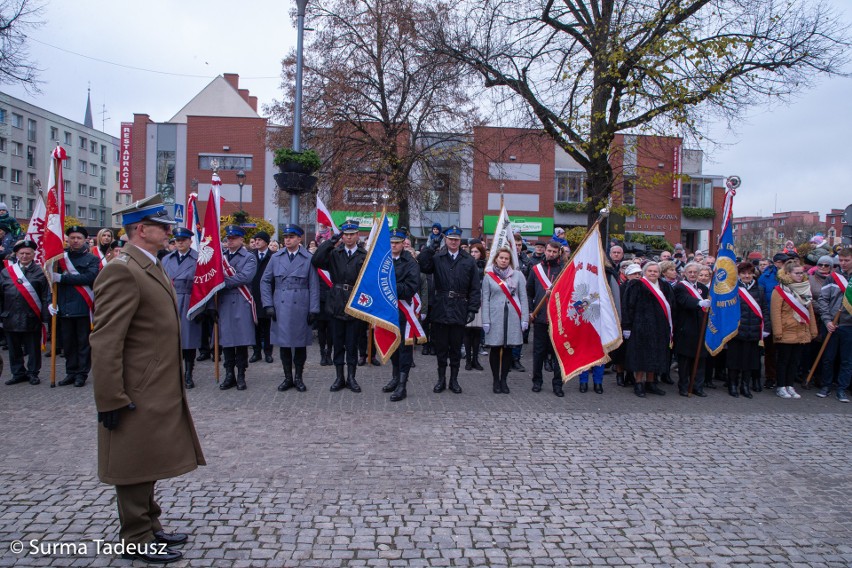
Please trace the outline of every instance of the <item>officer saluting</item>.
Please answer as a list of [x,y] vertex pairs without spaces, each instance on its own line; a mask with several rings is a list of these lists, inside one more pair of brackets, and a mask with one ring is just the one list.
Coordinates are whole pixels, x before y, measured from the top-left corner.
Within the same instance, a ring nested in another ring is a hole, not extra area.
[[187,473],[205,463],[191,416],[181,375],[180,317],[173,286],[155,256],[165,243],[172,220],[168,215],[159,195],[139,201],[119,213],[130,242],[100,273],[94,285],[95,309],[91,345],[96,354],[92,369],[95,402],[98,413],[98,474],[101,481],[115,486],[120,523],[120,537],[127,548],[123,557],[161,563],[179,560],[183,554],[161,546],[184,544],[189,535],[165,532],[159,519],[161,512],[155,498],[155,482]]
[[193,373],[196,356],[196,350],[201,347],[202,326],[199,320],[188,320],[187,316],[194,280],[198,254],[191,247],[192,231],[186,228],[179,227],[174,229],[173,234],[176,250],[168,254],[162,259],[163,269],[172,281],[177,296],[179,313],[181,317],[181,343],[184,366],[184,374],[185,386],[189,389],[194,388]]
[[[416,260],[404,248],[405,240],[408,236],[405,229],[400,228],[391,232],[390,238],[391,244],[391,256],[393,260],[397,290],[397,297],[400,302],[410,302],[420,289],[420,271]],[[405,343],[405,331],[408,324],[403,307],[399,307],[399,327],[403,334],[402,342],[398,348],[391,357],[392,365],[392,380],[383,387],[383,392],[394,392],[389,399],[394,402],[405,399],[407,395],[406,390],[407,381],[413,359],[413,346]]]
[[[327,308],[332,317],[333,359],[336,370],[336,378],[330,389],[333,393],[347,387],[354,392],[362,392],[356,380],[358,335],[362,330],[361,321],[345,313],[345,307],[366,258],[366,250],[357,246],[359,227],[357,221],[348,220],[340,228],[343,234],[336,234],[320,245],[312,260],[314,267],[327,270],[334,285],[328,294]],[[347,366],[347,375],[344,381],[344,361]]]
[[460,249],[462,229],[454,225],[446,229],[444,238],[445,248],[439,251],[440,241],[435,240],[418,257],[421,272],[433,275],[435,294],[435,304],[430,306],[431,328],[431,340],[435,347],[438,366],[438,381],[433,389],[436,394],[446,390],[446,369],[448,357],[450,368],[450,390],[457,394],[462,392],[458,379],[461,347],[466,324],[473,321],[480,305],[481,293],[481,286],[475,260],[466,252]]
[[306,347],[312,343],[313,334],[311,327],[319,312],[319,280],[317,272],[311,263],[311,255],[300,243],[304,230],[298,225],[289,224],[282,231],[285,248],[274,254],[269,261],[260,281],[261,302],[265,313],[271,321],[270,340],[272,344],[280,347],[280,357],[283,365],[284,379],[277,389],[283,392],[294,386],[299,393],[306,390],[302,377],[306,358]]

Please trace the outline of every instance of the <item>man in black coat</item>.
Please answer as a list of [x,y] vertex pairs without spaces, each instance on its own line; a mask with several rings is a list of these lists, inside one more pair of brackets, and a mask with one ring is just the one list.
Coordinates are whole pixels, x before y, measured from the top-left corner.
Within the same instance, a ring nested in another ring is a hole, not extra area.
[[[50,302],[50,287],[40,266],[33,262],[37,245],[32,240],[22,240],[13,247],[13,251],[17,258],[17,264],[10,264],[7,269],[0,272],[0,312],[9,350],[11,377],[5,384],[10,385],[28,381],[34,386],[40,383],[39,374],[41,366],[41,342],[43,331],[43,323],[48,317],[47,307]],[[24,354],[28,360],[24,366]]]
[[[419,264],[404,248],[407,231],[401,227],[391,232],[391,255],[393,259],[398,301],[410,303],[421,287]],[[392,380],[383,387],[383,392],[392,392],[390,401],[395,402],[405,399],[407,395],[406,389],[407,381],[413,359],[413,344],[406,344],[405,335],[407,320],[403,306],[399,306],[399,327],[402,334],[400,345],[391,357],[392,367]]]
[[[678,360],[678,388],[680,396],[688,396],[689,384],[699,345],[704,343],[702,331],[704,315],[710,306],[709,291],[706,286],[697,281],[700,265],[692,261],[684,269],[684,280],[674,286],[675,305],[674,310],[674,350]],[[704,358],[708,353],[702,345],[699,354],[700,359],[695,377],[693,394],[700,397],[706,396],[703,390],[704,382]]]
[[[333,393],[346,387],[357,393],[362,391],[355,378],[357,368],[358,348],[358,334],[363,331],[360,320],[352,317],[345,313],[345,308],[357,280],[366,257],[366,251],[358,245],[359,227],[357,221],[348,220],[340,227],[341,232],[334,235],[320,245],[312,259],[313,267],[329,271],[333,286],[328,295],[326,308],[332,319],[331,326],[332,330],[333,360],[336,370],[336,378],[330,389]],[[344,380],[344,362],[346,366],[346,377]]]
[[56,262],[53,269],[62,271],[53,273],[53,281],[57,283],[57,304],[61,342],[66,361],[66,377],[57,384],[63,386],[72,384],[77,388],[85,385],[91,366],[91,351],[89,340],[92,322],[93,298],[92,286],[98,274],[100,262],[98,258],[90,253],[86,241],[88,234],[85,228],[80,226],[71,226],[66,231],[68,246],[65,259]]
[[462,392],[458,378],[465,325],[473,320],[479,308],[481,299],[481,286],[475,261],[468,253],[460,249],[462,229],[454,225],[445,230],[445,248],[438,250],[438,240],[420,254],[418,261],[421,272],[433,275],[435,294],[434,303],[430,299],[431,340],[434,344],[438,367],[438,380],[432,392],[439,393],[447,388],[446,371],[448,357],[450,368],[450,390],[457,394]]
[[[527,280],[527,293],[529,300],[529,312],[532,313],[543,299],[563,268],[561,261],[561,246],[558,242],[552,241],[545,246],[544,260],[532,266],[530,271],[531,275]],[[543,383],[542,370],[546,357],[556,357],[548,331],[548,314],[545,304],[532,320],[534,331],[533,354],[533,392],[541,392]],[[561,368],[558,363],[554,361],[552,384],[554,394],[558,397],[563,397]]]
[[[260,283],[265,269],[273,252],[269,250],[270,236],[266,231],[259,231],[254,235],[255,247],[251,252],[257,257],[257,271],[251,285],[252,294],[254,298],[256,306],[262,306],[260,291]],[[271,319],[260,309],[257,314],[257,324],[255,328],[255,343],[252,356],[249,360],[250,363],[258,362],[264,356],[267,363],[273,363],[273,348],[270,342],[270,335]]]

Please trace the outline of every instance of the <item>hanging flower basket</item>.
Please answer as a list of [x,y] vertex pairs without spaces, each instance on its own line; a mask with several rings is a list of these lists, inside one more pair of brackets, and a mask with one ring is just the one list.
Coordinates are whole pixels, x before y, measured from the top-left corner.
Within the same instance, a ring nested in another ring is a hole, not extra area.
[[289,193],[298,194],[311,192],[315,187],[318,181],[317,177],[309,174],[293,172],[287,172],[283,171],[273,175],[278,188]]

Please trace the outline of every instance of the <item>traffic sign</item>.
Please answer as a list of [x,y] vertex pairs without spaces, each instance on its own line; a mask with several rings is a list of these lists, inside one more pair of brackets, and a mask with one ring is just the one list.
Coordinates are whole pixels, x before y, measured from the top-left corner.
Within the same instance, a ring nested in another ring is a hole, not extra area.
[[176,203],[174,205],[174,218],[177,223],[182,223],[184,220],[184,205]]

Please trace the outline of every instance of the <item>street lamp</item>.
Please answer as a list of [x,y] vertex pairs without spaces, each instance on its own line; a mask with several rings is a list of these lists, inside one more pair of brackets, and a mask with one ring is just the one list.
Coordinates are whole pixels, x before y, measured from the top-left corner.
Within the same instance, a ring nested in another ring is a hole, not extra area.
[[237,172],[236,176],[239,189],[239,206],[241,213],[243,210],[243,189],[246,176],[245,172],[242,169]]
[[18,211],[20,207],[20,200],[21,198],[17,196],[13,196],[12,199],[14,215],[14,219],[18,217]]

